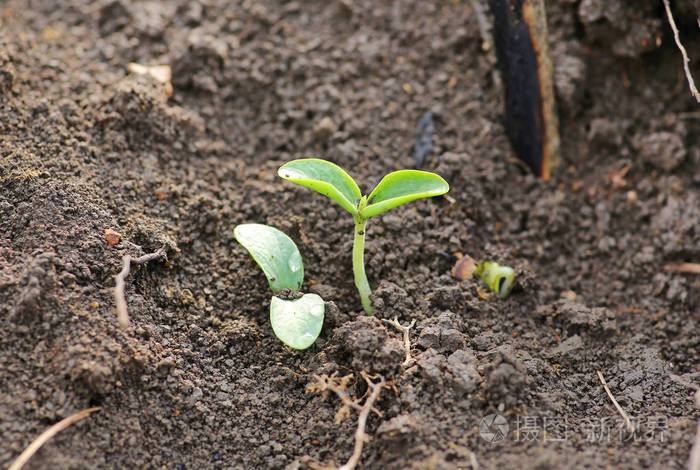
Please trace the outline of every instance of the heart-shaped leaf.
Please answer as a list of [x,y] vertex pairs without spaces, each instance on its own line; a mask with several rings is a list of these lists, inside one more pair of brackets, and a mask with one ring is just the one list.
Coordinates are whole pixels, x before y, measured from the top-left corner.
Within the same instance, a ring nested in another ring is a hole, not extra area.
[[334,200],[353,215],[357,214],[356,202],[361,198],[360,189],[352,178],[340,167],[326,160],[311,158],[294,160],[283,165],[278,171],[278,175],[282,178],[296,183],[314,190]]
[[401,170],[386,175],[379,183],[370,194],[367,200],[368,205],[360,211],[360,215],[365,219],[379,214],[400,205],[416,199],[436,196],[444,194],[449,191],[449,185],[443,178],[436,174],[417,170]]
[[306,294],[295,300],[286,300],[272,296],[270,307],[270,320],[275,335],[284,343],[294,349],[305,349],[312,345],[319,336],[323,323],[325,311],[325,305],[323,299],[315,294]]
[[298,249],[294,242],[285,234],[276,228],[260,224],[241,224],[234,228],[234,235],[238,242],[246,248],[265,274],[273,293],[277,293],[283,289],[287,288],[297,291],[301,288],[304,274],[302,259]]

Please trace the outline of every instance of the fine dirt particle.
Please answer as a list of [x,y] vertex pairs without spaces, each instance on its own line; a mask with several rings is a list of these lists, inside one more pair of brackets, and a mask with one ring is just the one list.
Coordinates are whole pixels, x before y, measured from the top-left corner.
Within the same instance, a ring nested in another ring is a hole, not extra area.
[[466,336],[462,333],[460,327],[461,323],[456,315],[449,310],[440,314],[434,323],[423,326],[416,342],[418,345],[426,349],[431,348],[444,353],[450,353],[464,348],[467,340]]
[[6,51],[2,51],[0,54],[0,94],[5,95],[11,92],[15,78],[15,70],[11,60]]
[[511,345],[504,345],[487,352],[486,356],[489,360],[489,364],[485,368],[485,387],[490,400],[508,407],[514,407],[526,400],[531,392],[530,385],[533,380],[524,361],[530,358],[527,353],[513,349]]
[[560,323],[565,327],[567,332],[573,335],[583,332],[590,334],[597,335],[605,334],[610,335],[617,333],[618,330],[613,312],[605,308],[590,308],[582,304],[563,299],[552,304],[544,307],[539,311],[539,314],[546,316]]
[[481,381],[481,377],[477,369],[477,360],[472,351],[468,350],[457,350],[447,358],[447,369],[451,377],[452,386],[459,392],[466,393],[474,392]]
[[686,155],[686,149],[680,136],[676,134],[668,132],[657,132],[647,135],[640,136],[635,140],[635,145],[639,152],[639,155],[642,160],[649,163],[655,167],[668,172],[681,164]]
[[394,417],[390,420],[382,422],[376,432],[377,445],[384,449],[387,455],[382,459],[388,463],[402,455],[408,449],[415,449],[417,443],[421,437],[422,425],[419,419],[412,415],[408,414],[403,414]]
[[371,374],[380,374],[388,378],[392,378],[399,372],[404,356],[403,343],[394,335],[389,333],[387,329],[377,317],[360,317],[355,320],[344,324],[335,330],[333,336],[329,342],[330,352],[329,356],[339,364],[356,371],[365,371]]

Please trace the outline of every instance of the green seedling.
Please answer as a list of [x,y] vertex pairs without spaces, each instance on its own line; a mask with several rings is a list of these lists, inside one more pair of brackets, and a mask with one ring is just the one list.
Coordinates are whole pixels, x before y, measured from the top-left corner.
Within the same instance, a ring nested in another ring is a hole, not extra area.
[[510,292],[513,285],[515,275],[514,270],[510,267],[502,266],[497,263],[488,261],[477,263],[474,259],[467,255],[461,256],[450,272],[456,278],[462,281],[466,279],[471,279],[474,274],[481,279],[491,291],[501,297],[506,297]]
[[510,293],[513,283],[515,275],[514,270],[510,267],[502,266],[497,263],[487,261],[477,265],[474,273],[484,282],[491,291],[502,297],[506,297]]
[[302,285],[304,273],[302,259],[296,244],[285,234],[276,228],[260,224],[242,224],[234,228],[234,236],[239,243],[244,246],[263,271],[273,292],[270,305],[270,319],[272,328],[276,336],[285,344],[295,349],[305,349],[312,345],[318,337],[322,327],[325,311],[324,299],[315,294],[304,294],[294,299],[287,299],[275,296],[286,289],[298,292]]
[[404,170],[393,172],[385,176],[369,195],[363,195],[353,178],[340,167],[326,160],[310,158],[294,160],[283,165],[278,171],[280,177],[314,190],[335,201],[353,216],[355,224],[352,261],[355,284],[366,314],[372,314],[372,307],[370,298],[371,290],[365,273],[364,256],[366,225],[368,219],[412,200],[445,194],[450,188],[444,179],[433,173],[415,170]]

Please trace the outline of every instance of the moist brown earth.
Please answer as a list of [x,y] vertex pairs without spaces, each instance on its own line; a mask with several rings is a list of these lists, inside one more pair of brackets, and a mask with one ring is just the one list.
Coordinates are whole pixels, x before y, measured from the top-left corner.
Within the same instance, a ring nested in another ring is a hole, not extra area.
[[[485,50],[475,1],[152,1],[112,0],[59,2],[7,0],[0,7],[0,462],[3,469],[47,427],[79,410],[96,405],[103,409],[60,433],[37,453],[25,469],[153,468],[305,468],[312,462],[341,465],[352,453],[356,413],[337,423],[338,397],[305,393],[315,374],[354,375],[347,393],[361,397],[367,389],[360,372],[382,376],[389,382],[370,417],[360,468],[539,468],[685,468],[698,420],[690,385],[700,386],[700,276],[663,269],[668,263],[700,261],[700,109],[689,93],[678,54],[660,2],[570,0],[547,3],[563,148],[563,164],[549,182],[536,179],[515,159],[502,127],[502,88],[492,49]],[[351,276],[352,219],[343,209],[316,193],[279,179],[275,170],[286,161],[307,156],[325,157],[343,166],[368,191],[388,171],[413,167],[416,122],[429,110],[434,114],[433,148],[423,167],[442,175],[451,185],[449,196],[417,201],[369,221],[366,260],[376,310],[374,317],[364,316]],[[232,235],[236,223],[268,223],[288,233],[299,245],[307,272],[303,290],[319,292],[330,304],[322,335],[308,351],[291,351],[274,337],[268,318],[270,293],[262,273]],[[498,299],[473,280],[458,281],[449,274],[457,252],[515,267],[517,284],[509,298]],[[125,284],[132,326],[119,329],[112,292],[123,255],[141,256],[165,246],[168,260],[134,266]],[[692,2],[678,2],[673,7],[696,79],[700,79],[700,43]],[[172,89],[148,76],[129,73],[129,62],[172,66]],[[482,417],[500,414],[510,427],[504,439],[479,429]],[[637,429],[627,432],[598,377],[599,370]],[[395,318],[411,328],[412,359],[406,366],[401,332],[381,320]]]

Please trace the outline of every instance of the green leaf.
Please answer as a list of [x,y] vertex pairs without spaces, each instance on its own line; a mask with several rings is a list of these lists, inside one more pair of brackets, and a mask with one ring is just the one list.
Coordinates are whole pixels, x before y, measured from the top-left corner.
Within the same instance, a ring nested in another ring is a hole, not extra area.
[[295,349],[305,349],[312,345],[319,336],[323,323],[325,311],[325,305],[323,299],[315,294],[306,294],[295,300],[286,300],[272,296],[270,307],[270,319],[273,330],[278,339],[287,345]]
[[363,218],[368,218],[379,214],[400,205],[416,199],[441,195],[449,191],[449,186],[443,178],[436,174],[428,172],[415,170],[401,170],[386,175],[368,196],[368,205],[359,212]]
[[320,159],[311,158],[294,160],[283,165],[278,171],[278,175],[282,178],[312,189],[334,200],[353,215],[357,214],[356,204],[361,195],[360,189],[352,178],[341,168],[333,163]]
[[301,288],[304,274],[302,259],[298,249],[294,242],[285,234],[276,228],[260,224],[242,224],[235,227],[234,234],[237,241],[246,248],[263,271],[268,280],[271,290],[275,293],[287,288],[297,291]]

